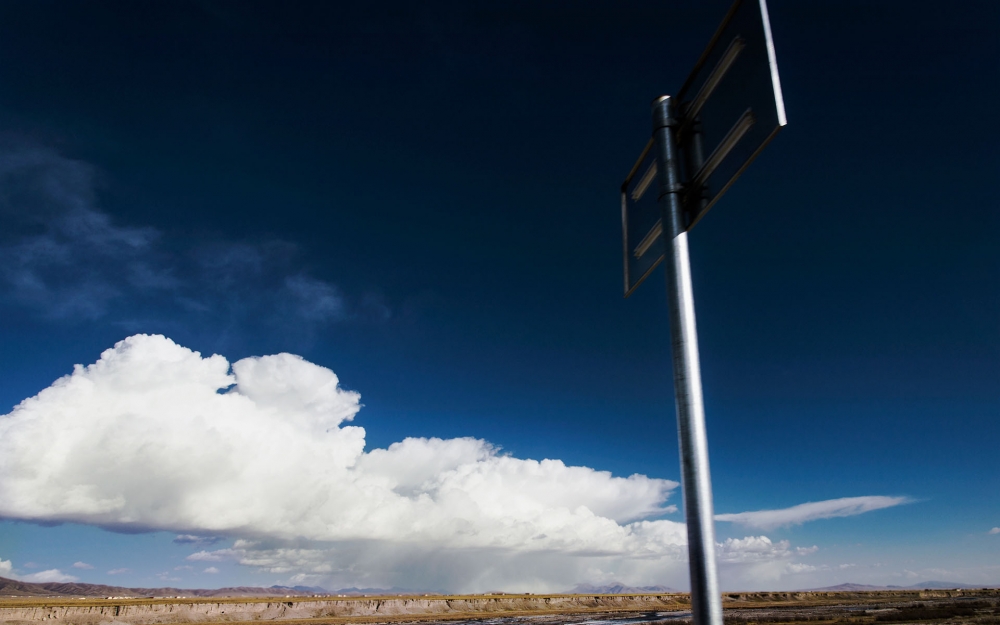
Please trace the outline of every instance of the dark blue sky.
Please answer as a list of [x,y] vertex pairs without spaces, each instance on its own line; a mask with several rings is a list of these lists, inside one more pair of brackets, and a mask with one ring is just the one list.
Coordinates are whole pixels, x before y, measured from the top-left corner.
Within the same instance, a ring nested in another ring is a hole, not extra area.
[[[615,473],[679,479],[662,272],[626,301],[621,298],[619,185],[649,136],[649,102],[678,88],[730,3],[661,1],[644,3],[365,3],[178,2],[166,3],[6,1],[0,4],[0,144],[8,164],[35,154],[36,169],[4,170],[0,236],[6,275],[0,293],[0,401],[4,412],[132,333],[162,333],[190,349],[237,358],[288,351],[331,369],[366,405],[354,422],[366,428],[369,449],[414,436],[485,438],[519,458],[554,458]],[[855,518],[820,521],[769,533],[840,557],[859,568],[815,580],[902,583],[908,572],[977,583],[1000,583],[1000,536],[986,534],[1000,523],[1000,244],[1000,147],[1000,6],[992,2],[773,2],[769,5],[789,124],[690,236],[717,512],[733,513],[852,496],[908,496],[916,503]],[[144,241],[121,253],[63,223],[41,183],[47,167],[72,180],[64,186],[115,227]],[[43,530],[7,521],[0,557],[26,561],[46,533],[94,531],[66,526]],[[63,245],[64,260],[25,260],[25,242],[46,234]],[[33,291],[20,281],[26,271],[43,283]],[[720,537],[745,535],[720,523]],[[104,546],[127,539],[100,532]],[[771,585],[809,585],[791,576]]]

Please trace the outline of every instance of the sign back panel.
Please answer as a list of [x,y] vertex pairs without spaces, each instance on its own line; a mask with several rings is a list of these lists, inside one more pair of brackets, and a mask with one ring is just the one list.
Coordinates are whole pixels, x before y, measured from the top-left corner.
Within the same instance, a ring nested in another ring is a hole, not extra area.
[[[686,229],[690,230],[722,196],[781,128],[787,124],[767,10],[766,0],[735,0],[730,9],[674,100],[677,124],[675,134],[680,159],[678,175],[683,184],[681,198],[686,220]],[[650,140],[621,187],[624,280],[625,296],[629,296],[663,259],[665,244],[663,240],[653,144]]]
[[660,222],[661,214],[658,200],[659,192],[654,142],[650,140],[622,185],[621,193],[623,247],[624,285],[626,298],[642,282],[663,259],[665,251]]
[[683,201],[689,229],[697,223],[783,126],[787,124],[765,0],[736,0],[676,98],[681,124],[677,134],[682,160],[680,175],[686,186]]

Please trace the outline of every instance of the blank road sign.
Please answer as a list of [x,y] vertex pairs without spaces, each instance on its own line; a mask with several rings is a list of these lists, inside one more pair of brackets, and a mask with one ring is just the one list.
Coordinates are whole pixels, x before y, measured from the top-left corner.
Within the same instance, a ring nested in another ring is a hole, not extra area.
[[621,192],[625,290],[626,298],[643,281],[662,260],[665,252],[664,241],[661,235],[661,214],[658,201],[659,191],[657,176],[657,161],[655,157],[654,142],[650,140],[633,167],[622,186]]
[[[785,113],[765,0],[736,0],[674,100],[674,114],[678,121],[675,133],[680,159],[678,175],[683,184],[681,198],[688,229],[692,228],[720,198],[750,163],[786,123]],[[653,144],[650,140],[621,187],[625,297],[629,295],[662,260],[664,250]]]
[[787,124],[765,0],[736,0],[675,99],[682,122],[677,133],[682,155],[681,178],[687,185],[682,199],[690,228],[704,215],[783,126]]

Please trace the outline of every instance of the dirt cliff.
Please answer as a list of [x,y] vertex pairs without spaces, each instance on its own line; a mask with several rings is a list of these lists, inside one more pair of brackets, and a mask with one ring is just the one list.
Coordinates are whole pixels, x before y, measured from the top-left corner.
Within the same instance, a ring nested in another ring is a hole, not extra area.
[[538,614],[599,612],[680,610],[685,608],[688,600],[685,595],[658,595],[536,596],[504,595],[500,596],[379,598],[321,599],[308,598],[225,600],[188,599],[106,600],[80,599],[7,601],[0,605],[0,622],[14,625],[43,621],[73,625],[94,625],[111,622],[132,625],[228,621],[295,620],[301,619],[348,620],[355,622],[434,619],[469,618],[477,615],[508,616]]

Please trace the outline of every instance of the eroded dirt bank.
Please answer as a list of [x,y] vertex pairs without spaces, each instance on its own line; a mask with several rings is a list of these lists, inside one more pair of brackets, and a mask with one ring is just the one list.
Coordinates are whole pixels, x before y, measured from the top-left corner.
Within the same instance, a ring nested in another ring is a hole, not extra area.
[[[319,623],[382,623],[408,621],[437,621],[564,614],[642,612],[683,612],[689,609],[689,597],[684,594],[651,594],[647,595],[512,595],[441,597],[191,599],[187,598],[113,599],[6,599],[0,602],[0,623],[18,625],[45,621],[70,625],[95,625],[106,623],[121,625],[147,625],[171,623],[254,622],[271,620]],[[742,620],[761,622],[768,620],[747,617],[788,609],[803,613],[796,620],[826,620],[807,617],[807,612],[816,607],[818,613],[828,612],[822,606],[858,606],[850,609],[888,610],[903,605],[988,599],[992,605],[1000,596],[999,590],[955,590],[941,591],[727,593],[723,596],[727,612]]]
[[132,625],[199,622],[321,619],[350,620],[354,622],[436,619],[452,617],[469,618],[478,615],[521,615],[558,613],[681,610],[688,604],[685,595],[643,595],[611,596],[498,596],[435,598],[416,597],[315,599],[309,598],[214,600],[171,599],[125,600],[30,600],[18,605],[8,600],[0,608],[0,622],[13,624],[46,621],[76,625],[92,625],[114,622]]

